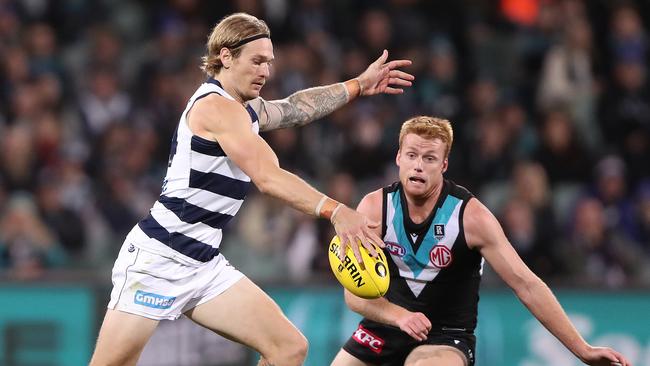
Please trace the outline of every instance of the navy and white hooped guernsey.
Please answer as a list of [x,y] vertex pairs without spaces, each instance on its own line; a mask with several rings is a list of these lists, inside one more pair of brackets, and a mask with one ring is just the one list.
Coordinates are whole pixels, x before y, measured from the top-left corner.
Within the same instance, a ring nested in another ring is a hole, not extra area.
[[[149,215],[138,223],[139,228],[149,237],[192,259],[202,262],[207,262],[219,254],[219,247],[222,240],[222,229],[233,218],[240,208],[251,185],[251,180],[224,152],[216,141],[210,141],[193,134],[187,125],[187,114],[196,101],[214,92],[228,99],[235,100],[221,86],[218,80],[211,78],[200,86],[190,99],[182,115],[172,140],[167,173],[163,183],[162,193],[150,211]],[[248,105],[246,108],[251,118],[251,128],[255,134],[259,132],[258,114]]]
[[387,255],[391,274],[391,281],[386,297],[390,301],[400,305],[411,311],[424,313],[429,319],[434,327],[449,327],[473,331],[476,326],[479,284],[482,272],[483,259],[478,251],[470,249],[467,245],[463,229],[463,215],[467,202],[474,196],[464,188],[448,180],[444,180],[443,187],[439,198],[428,218],[420,224],[415,224],[409,217],[408,208],[401,184],[397,182],[383,189],[383,203],[382,236],[386,246],[385,251]]

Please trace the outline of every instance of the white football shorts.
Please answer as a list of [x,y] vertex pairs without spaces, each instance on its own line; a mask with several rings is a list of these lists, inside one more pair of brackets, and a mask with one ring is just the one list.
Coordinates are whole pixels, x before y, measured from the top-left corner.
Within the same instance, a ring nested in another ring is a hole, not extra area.
[[138,315],[155,320],[176,319],[183,313],[217,296],[240,280],[244,275],[232,266],[222,254],[205,263],[194,260],[183,255],[147,236],[136,226],[126,237],[112,271],[113,288],[108,308]]

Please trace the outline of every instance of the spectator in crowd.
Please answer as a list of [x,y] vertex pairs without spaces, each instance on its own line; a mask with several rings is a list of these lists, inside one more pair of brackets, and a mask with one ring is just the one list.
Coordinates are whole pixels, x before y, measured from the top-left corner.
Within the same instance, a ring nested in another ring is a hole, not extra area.
[[0,155],[0,173],[4,180],[5,184],[10,191],[17,191],[21,190],[32,191],[34,187],[34,183],[36,175],[37,167],[35,148],[33,145],[33,133],[28,125],[13,125],[5,130],[2,137],[0,136],[1,143],[0,148],[2,152]]
[[[522,258],[529,263],[536,273],[543,277],[552,275],[557,265],[553,250],[553,245],[548,245],[557,239],[556,219],[553,210],[547,176],[544,169],[539,163],[522,161],[515,165],[512,178],[511,198],[513,207],[506,206],[505,213],[512,215],[522,212],[524,217],[520,218],[524,227],[521,231],[513,226],[517,224],[515,217],[510,219],[509,229],[520,235],[520,244],[528,244],[528,248],[522,248],[525,254]],[[528,243],[523,242],[521,236],[527,231],[529,236]],[[532,220],[528,224],[527,220]],[[531,227],[526,229],[526,225]]]
[[126,120],[129,115],[131,108],[131,101],[129,97],[120,87],[119,79],[114,70],[106,68],[98,68],[91,70],[89,77],[89,88],[88,92],[83,94],[80,106],[87,133],[92,140],[99,136],[112,124]]
[[522,103],[514,98],[511,100],[504,101],[499,108],[498,112],[501,120],[503,121],[505,132],[509,140],[513,144],[512,151],[516,159],[529,159],[537,147],[538,141],[538,137]]
[[612,14],[611,20],[610,53],[611,58],[615,63],[624,60],[636,60],[641,62],[647,58],[648,40],[639,12],[632,4],[628,2],[617,7]]
[[585,18],[571,19],[566,26],[562,42],[550,49],[547,53],[539,83],[538,100],[539,109],[544,111],[559,105],[568,107],[579,138],[591,148],[596,148],[600,141],[599,130],[595,128],[594,111],[596,100],[596,91],[592,51],[592,39],[590,26]]
[[559,256],[563,262],[563,275],[580,284],[584,285],[617,287],[635,282],[643,264],[643,257],[629,241],[615,229],[608,228],[605,210],[601,202],[596,199],[587,197],[579,201],[575,209],[573,221],[568,237],[556,247]]
[[376,176],[386,170],[388,164],[393,156],[391,151],[387,151],[386,147],[382,143],[382,122],[374,116],[370,115],[361,115],[358,119],[352,129],[340,157],[339,166],[344,166],[343,170],[350,174],[354,174],[354,178],[359,181],[361,185],[367,185],[382,176]]
[[45,170],[40,174],[36,191],[36,202],[41,216],[45,224],[52,230],[61,246],[68,253],[75,259],[79,259],[83,256],[85,241],[85,227],[79,215],[73,210],[64,206],[61,192],[63,188],[61,178],[56,173]]
[[441,37],[435,37],[425,52],[428,62],[425,66],[423,75],[418,77],[418,82],[415,88],[418,99],[418,103],[424,106],[423,113],[438,116],[452,120],[455,120],[461,114],[461,95],[458,77],[458,67],[456,59],[456,54],[452,44],[449,40]]
[[540,143],[537,150],[533,156],[535,160],[541,163],[548,175],[550,183],[553,185],[560,183],[585,183],[589,180],[590,174],[591,159],[590,155],[577,134],[574,126],[568,113],[562,110],[554,109],[544,115],[539,132],[540,138]]
[[10,277],[21,279],[34,279],[41,275],[45,269],[59,268],[67,264],[66,254],[54,234],[40,216],[32,196],[25,193],[14,193],[9,198],[4,211],[0,217],[0,268],[7,270]]
[[650,175],[650,167],[647,162],[650,157],[650,97],[647,86],[647,74],[648,70],[645,61],[636,59],[617,61],[614,68],[614,81],[612,86],[604,95],[601,102],[600,125],[603,135],[607,137],[607,147],[619,151],[628,163],[632,174],[631,180],[637,182],[642,178]]
[[279,159],[283,161],[283,165],[290,171],[297,172],[309,177],[316,177],[316,172],[312,162],[314,161],[310,151],[303,146],[306,141],[300,137],[302,130],[292,129],[281,129],[272,131],[267,134],[267,140],[276,153]]
[[536,225],[534,212],[528,203],[512,197],[505,205],[499,220],[503,223],[503,228],[505,233],[510,239],[511,244],[526,264],[539,276],[544,279],[548,277],[553,271],[553,264],[550,260],[548,253],[543,253],[550,248],[546,242],[542,240],[543,234]]
[[618,156],[606,156],[598,162],[595,168],[595,175],[594,196],[602,202],[606,219],[606,227],[617,230],[628,239],[634,238],[636,229],[634,226],[634,211],[632,202],[628,197],[628,184],[625,176],[626,172],[626,168],[624,163]]
[[650,181],[645,181],[640,186],[637,194],[636,215],[639,232],[638,240],[646,254],[650,253]]
[[495,113],[488,113],[479,118],[476,122],[473,141],[468,153],[472,158],[467,164],[470,174],[474,181],[470,186],[481,186],[492,181],[506,181],[511,172],[514,162],[511,143],[509,134],[504,133],[505,128],[503,120]]

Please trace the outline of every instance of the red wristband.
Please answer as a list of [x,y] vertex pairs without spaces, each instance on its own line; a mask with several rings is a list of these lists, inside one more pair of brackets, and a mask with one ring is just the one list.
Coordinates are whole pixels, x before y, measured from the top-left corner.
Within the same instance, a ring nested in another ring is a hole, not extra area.
[[323,197],[316,208],[317,216],[323,218],[330,220],[334,212],[340,203],[326,196]]

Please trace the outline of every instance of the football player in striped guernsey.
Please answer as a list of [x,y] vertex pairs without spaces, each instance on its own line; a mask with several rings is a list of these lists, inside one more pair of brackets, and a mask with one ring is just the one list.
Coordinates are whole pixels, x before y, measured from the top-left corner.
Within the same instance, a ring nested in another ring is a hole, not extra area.
[[453,140],[453,129],[447,120],[419,115],[408,120],[402,125],[396,162],[399,168],[399,182],[367,194],[359,204],[358,211],[367,214],[371,220],[382,221],[376,233],[382,237],[391,275],[390,287],[383,298],[368,300],[345,291],[346,302],[352,310],[364,316],[356,330],[333,361],[333,366],[406,365],[466,366],[475,364],[475,335],[480,281],[484,258],[538,320],[581,361],[590,365],[630,365],[621,354],[609,348],[590,346],[579,334],[546,284],[525,265],[508,241],[499,223],[489,210],[467,190],[444,177]]
[[252,348],[261,354],[260,365],[301,365],[306,356],[307,341],[282,313],[280,309],[262,290],[229,264],[219,251],[224,226],[237,213],[251,185],[307,214],[331,220],[337,234],[354,249],[355,255],[360,259],[358,240],[366,245],[371,241],[384,246],[373,228],[379,224],[319,192],[297,176],[280,168],[276,155],[259,135],[259,131],[304,125],[336,110],[359,96],[402,93],[414,77],[398,69],[411,64],[408,60],[387,61],[387,50],[357,78],[340,83],[298,91],[285,99],[269,101],[260,98],[260,91],[266,82],[274,55],[269,29],[263,21],[243,12],[224,17],[215,27],[209,37],[202,67],[208,77],[189,100],[172,140],[168,168],[160,197],[146,217],[137,224],[127,236],[113,268],[112,280],[114,285],[91,365],[133,365],[161,319],[175,319],[184,314],[198,324]]

